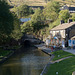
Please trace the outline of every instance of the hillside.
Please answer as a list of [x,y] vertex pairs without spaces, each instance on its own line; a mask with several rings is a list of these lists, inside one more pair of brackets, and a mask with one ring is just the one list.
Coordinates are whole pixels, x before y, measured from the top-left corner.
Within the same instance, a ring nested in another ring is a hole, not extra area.
[[[23,3],[28,5],[31,6],[43,6],[47,3],[45,2],[49,0],[9,0],[8,1],[13,5],[19,5]],[[61,5],[66,4],[71,6],[75,6],[75,0],[50,0],[51,1],[59,1]]]
[[14,5],[26,4],[30,6],[43,6],[47,3],[43,0],[7,0],[10,1],[11,4]]

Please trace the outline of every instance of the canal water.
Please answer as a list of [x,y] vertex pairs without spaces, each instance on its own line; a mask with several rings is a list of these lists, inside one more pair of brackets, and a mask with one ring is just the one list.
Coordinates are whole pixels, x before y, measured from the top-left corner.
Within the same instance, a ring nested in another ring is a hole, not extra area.
[[36,49],[32,48],[34,49],[29,49],[25,51],[21,52],[15,54],[11,57],[4,63],[1,65],[0,66],[0,75],[40,75],[40,74],[45,66],[49,61],[50,60],[50,56],[44,53],[40,50]]

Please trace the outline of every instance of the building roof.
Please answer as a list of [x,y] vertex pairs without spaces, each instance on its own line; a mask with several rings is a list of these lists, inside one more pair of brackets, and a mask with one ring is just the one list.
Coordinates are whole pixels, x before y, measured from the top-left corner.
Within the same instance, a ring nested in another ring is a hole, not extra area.
[[71,40],[75,39],[75,37],[74,35],[71,39]]
[[64,23],[57,26],[52,29],[51,30],[51,31],[58,30],[64,30],[74,25],[75,25],[75,22],[71,22],[69,23]]
[[32,19],[30,18],[21,18],[20,21],[22,22],[26,22]]

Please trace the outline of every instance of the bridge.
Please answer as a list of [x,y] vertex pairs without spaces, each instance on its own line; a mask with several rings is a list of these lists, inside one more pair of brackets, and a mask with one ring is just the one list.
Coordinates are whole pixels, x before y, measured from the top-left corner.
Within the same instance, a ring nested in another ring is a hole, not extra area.
[[21,44],[27,46],[31,45],[32,44],[38,44],[42,42],[41,40],[36,38],[32,35],[29,35],[25,34],[21,39]]

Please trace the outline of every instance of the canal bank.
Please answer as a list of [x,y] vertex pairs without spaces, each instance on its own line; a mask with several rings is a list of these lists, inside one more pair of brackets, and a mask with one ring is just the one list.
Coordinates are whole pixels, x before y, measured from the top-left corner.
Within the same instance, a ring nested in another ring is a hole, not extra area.
[[[63,73],[65,72],[65,75],[71,75],[73,70],[74,71],[75,69],[73,68],[73,69],[71,68],[71,65],[74,66],[74,63],[75,61],[72,60],[75,58],[75,56],[73,55],[74,53],[73,54],[70,53],[68,53],[69,51],[66,52],[62,50],[58,50],[53,52],[52,53],[50,52],[50,49],[46,48],[44,45],[38,45],[37,47],[38,47],[38,49],[41,49],[43,52],[45,52],[46,54],[48,54],[48,55],[51,54],[52,55],[50,60],[49,63],[45,65],[45,66],[42,72],[41,73],[40,75],[55,75],[55,74],[59,73],[59,74],[64,75]],[[72,69],[72,71],[69,73],[67,71],[69,71],[69,67],[68,68],[70,60],[72,61],[73,64],[70,64],[70,68],[71,68],[70,70]],[[66,73],[64,69],[64,67],[63,67],[65,65],[65,68],[66,68]],[[61,71],[61,67],[62,67],[63,71]],[[60,67],[61,63],[63,66]],[[66,63],[68,61],[68,63]],[[67,67],[66,65],[68,65]],[[57,67],[57,69],[55,67]],[[57,66],[57,65],[59,65]],[[66,62],[65,62],[66,61]],[[64,63],[65,63],[65,64]],[[53,66],[52,66],[53,65]],[[60,69],[59,69],[60,68]]]
[[51,62],[49,62],[53,60],[52,59],[54,58],[54,55],[51,55],[50,59],[51,60],[46,64],[44,68],[40,74],[41,75],[42,75],[46,74],[47,70],[48,67],[49,69],[50,64],[54,64]]
[[53,61],[49,63],[51,63],[47,68],[47,72],[42,75],[72,75],[72,72],[75,71],[75,66],[74,68],[75,64],[75,60],[73,59],[75,59],[75,55],[72,54],[64,51],[62,50],[57,51],[51,53],[55,55],[53,59],[51,60]]
[[41,50],[45,53],[49,55],[50,57],[51,55],[51,49],[45,46],[47,45],[44,44],[38,44],[40,45],[36,45],[34,46]]
[[18,50],[22,47],[20,46],[15,46],[11,47],[5,46],[0,46],[0,65],[10,58],[13,54],[14,56],[14,53],[18,52]]
[[[11,56],[14,55],[15,53],[20,53],[24,51],[25,51],[30,48],[32,49],[33,48],[33,49],[37,49],[37,47],[35,47],[34,45],[26,46],[25,45],[11,46],[10,48],[9,46],[5,46],[4,48],[3,46],[0,46],[0,50],[2,50],[0,52],[2,52],[0,53],[0,65],[9,59]],[[23,49],[21,50],[21,49]],[[1,54],[1,53],[3,53]],[[24,50],[23,50],[24,49]],[[3,54],[3,55],[2,55]]]
[[46,47],[46,45],[44,44],[38,44],[40,45],[35,45],[38,49],[50,56],[50,61],[46,64],[44,68],[40,74],[41,75],[45,74],[47,71],[47,69],[51,63],[50,62],[54,57],[55,56],[51,54],[51,49]]

